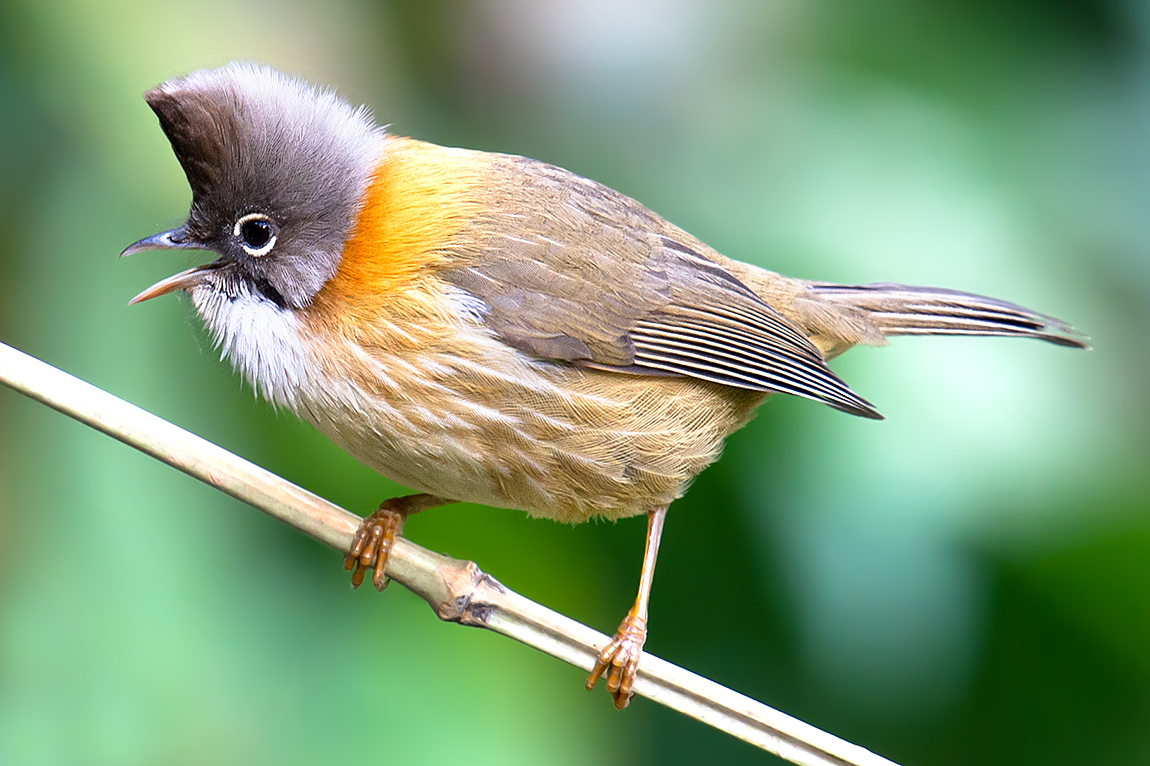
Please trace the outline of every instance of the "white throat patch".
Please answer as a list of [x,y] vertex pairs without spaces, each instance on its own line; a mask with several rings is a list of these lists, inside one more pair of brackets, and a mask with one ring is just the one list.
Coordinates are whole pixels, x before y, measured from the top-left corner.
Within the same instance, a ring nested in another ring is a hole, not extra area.
[[292,311],[244,290],[234,299],[207,285],[191,289],[192,300],[199,315],[211,333],[215,344],[221,353],[261,396],[276,405],[286,407],[298,415],[298,394],[307,374],[307,355],[298,333],[298,320]]

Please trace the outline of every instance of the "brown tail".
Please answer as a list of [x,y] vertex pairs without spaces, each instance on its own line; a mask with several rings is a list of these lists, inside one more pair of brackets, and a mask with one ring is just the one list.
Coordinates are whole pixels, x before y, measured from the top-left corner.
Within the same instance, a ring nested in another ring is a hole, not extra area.
[[952,290],[887,283],[860,285],[841,285],[830,283],[809,283],[808,288],[824,300],[864,311],[871,322],[885,335],[983,335],[1027,337],[1040,339],[1059,345],[1085,349],[1089,347],[1087,338],[1067,323],[1014,304],[979,295]]

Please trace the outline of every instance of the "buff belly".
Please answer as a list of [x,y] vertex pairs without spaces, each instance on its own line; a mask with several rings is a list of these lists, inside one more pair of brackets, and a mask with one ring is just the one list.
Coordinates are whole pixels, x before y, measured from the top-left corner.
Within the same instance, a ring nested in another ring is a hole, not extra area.
[[[614,519],[645,513],[679,497],[694,477],[720,455],[724,438],[749,419],[765,395],[686,379],[626,375],[529,360],[503,346],[495,360],[422,353],[418,362],[358,350],[359,362],[333,379],[343,380],[341,390],[302,391],[300,413],[341,448],[381,474],[411,488],[456,500],[524,510],[532,515],[577,523],[595,517]],[[365,354],[379,374],[363,378]]]

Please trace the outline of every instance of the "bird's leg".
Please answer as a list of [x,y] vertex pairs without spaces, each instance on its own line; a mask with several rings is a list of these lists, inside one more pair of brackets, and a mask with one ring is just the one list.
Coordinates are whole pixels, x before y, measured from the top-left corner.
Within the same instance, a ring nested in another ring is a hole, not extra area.
[[648,525],[644,557],[638,594],[635,603],[621,623],[611,642],[602,650],[586,683],[586,689],[591,690],[601,675],[606,674],[607,691],[613,696],[615,707],[621,710],[628,705],[633,695],[633,688],[647,631],[648,602],[666,510],[665,506],[648,513]]
[[385,573],[387,559],[397,537],[401,534],[406,517],[426,509],[454,502],[431,494],[415,494],[385,500],[374,513],[364,519],[356,533],[351,547],[344,558],[344,569],[352,572],[352,586],[357,589],[362,582],[368,569],[374,568],[372,583],[377,590],[382,591],[389,581]]

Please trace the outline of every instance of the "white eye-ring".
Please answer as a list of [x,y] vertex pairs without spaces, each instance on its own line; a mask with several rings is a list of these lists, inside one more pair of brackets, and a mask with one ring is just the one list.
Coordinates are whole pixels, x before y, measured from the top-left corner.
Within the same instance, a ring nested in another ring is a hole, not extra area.
[[240,244],[249,255],[257,257],[267,254],[274,246],[276,242],[276,234],[270,218],[266,215],[261,213],[250,213],[237,220],[233,230],[233,235],[240,240]]

